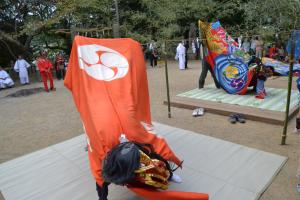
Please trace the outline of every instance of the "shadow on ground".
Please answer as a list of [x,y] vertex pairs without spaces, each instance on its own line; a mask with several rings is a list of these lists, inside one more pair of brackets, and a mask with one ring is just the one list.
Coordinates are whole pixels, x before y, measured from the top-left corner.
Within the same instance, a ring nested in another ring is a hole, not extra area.
[[44,91],[45,90],[41,87],[36,87],[38,88],[23,89],[19,90],[8,95],[5,97],[23,97],[28,96],[39,93]]

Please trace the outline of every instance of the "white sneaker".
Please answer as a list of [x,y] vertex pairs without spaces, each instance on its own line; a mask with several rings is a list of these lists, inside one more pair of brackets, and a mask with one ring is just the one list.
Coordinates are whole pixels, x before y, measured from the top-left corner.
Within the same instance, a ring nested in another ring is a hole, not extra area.
[[198,111],[198,109],[194,109],[192,115],[195,117],[197,117]]
[[180,176],[174,173],[173,174],[170,180],[171,182],[180,183],[182,182],[182,180]]
[[203,116],[204,114],[204,108],[198,108],[198,112],[197,115],[199,116]]
[[203,116],[204,114],[204,108],[198,108],[193,110],[193,115],[194,117]]

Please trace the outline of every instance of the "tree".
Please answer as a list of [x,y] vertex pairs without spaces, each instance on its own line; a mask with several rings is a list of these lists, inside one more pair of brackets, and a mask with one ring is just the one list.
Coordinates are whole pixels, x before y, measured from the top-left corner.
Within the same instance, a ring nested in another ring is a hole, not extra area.
[[[112,32],[113,24],[117,21],[116,16],[116,7],[114,3],[118,2],[118,8],[121,37],[130,37],[137,40],[142,43],[146,43],[153,39],[158,40],[188,38],[191,24],[197,26],[198,20],[213,22],[219,20],[222,24],[232,36],[262,34],[265,38],[274,39],[274,33],[281,33],[282,38],[288,37],[291,31],[296,28],[300,27],[300,21],[298,15],[300,8],[300,4],[299,0],[271,0],[267,1],[253,0],[133,0],[43,0],[1,0],[4,2],[0,5],[0,47],[5,50],[1,52],[0,59],[0,64],[4,64],[15,58],[17,54],[21,53],[29,57],[36,53],[40,48],[44,48],[55,51],[59,50],[63,50],[67,52],[71,49],[72,35],[78,33],[94,37],[112,37]],[[107,30],[107,34],[98,34],[99,30]],[[92,34],[94,30],[97,34]]]
[[31,42],[34,37],[39,34],[45,29],[46,25],[43,21],[47,20],[52,18],[54,13],[54,8],[53,1],[49,1],[33,0],[30,1],[26,0],[4,0],[4,4],[1,4],[1,8],[0,21],[1,22],[0,29],[0,42],[1,48],[6,49],[1,56],[1,61],[8,62],[8,59],[12,59],[16,58],[17,54],[22,54],[26,56],[30,56],[32,52],[31,49]]

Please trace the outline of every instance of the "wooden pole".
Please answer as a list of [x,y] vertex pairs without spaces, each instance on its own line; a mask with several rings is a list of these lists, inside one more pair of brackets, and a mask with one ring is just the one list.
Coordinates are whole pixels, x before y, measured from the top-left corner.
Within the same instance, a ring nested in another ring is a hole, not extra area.
[[167,57],[166,46],[167,44],[165,40],[164,42],[165,49],[164,54],[165,69],[166,83],[167,91],[167,95],[168,111],[168,118],[171,118],[171,108],[170,101],[169,86],[168,72]]
[[120,28],[119,13],[118,4],[118,0],[114,0],[115,10],[116,20],[113,25],[113,34],[114,38],[119,38],[120,36]]
[[286,143],[287,133],[287,129],[289,117],[290,97],[291,95],[292,80],[293,76],[294,55],[295,51],[295,41],[294,34],[293,32],[291,39],[291,48],[290,61],[289,72],[288,85],[287,100],[286,107],[285,118],[283,131],[281,141],[281,145],[285,145]]

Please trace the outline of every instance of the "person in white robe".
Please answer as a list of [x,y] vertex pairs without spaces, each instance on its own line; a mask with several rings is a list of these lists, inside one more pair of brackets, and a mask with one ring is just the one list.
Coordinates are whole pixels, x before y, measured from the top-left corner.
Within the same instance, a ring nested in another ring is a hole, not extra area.
[[20,82],[22,85],[27,84],[29,84],[29,80],[27,68],[31,67],[30,66],[30,65],[27,61],[23,59],[21,55],[19,55],[18,59],[15,63],[14,68],[15,71],[19,73],[20,81]]
[[184,70],[185,68],[185,54],[186,48],[184,46],[183,42],[181,43],[179,43],[176,49],[176,55],[175,59],[179,61],[179,68],[180,70]]
[[248,38],[245,38],[245,39],[242,45],[242,50],[247,53],[251,52],[250,51],[250,45],[251,45],[249,41],[248,42]]
[[242,42],[243,36],[239,36],[241,37],[238,37],[238,48],[241,49],[242,47]]
[[11,78],[7,72],[0,66],[0,89],[9,88],[13,86],[14,84],[13,80]]

